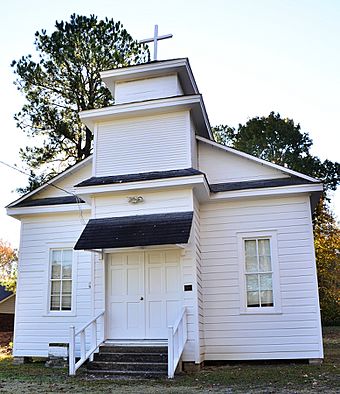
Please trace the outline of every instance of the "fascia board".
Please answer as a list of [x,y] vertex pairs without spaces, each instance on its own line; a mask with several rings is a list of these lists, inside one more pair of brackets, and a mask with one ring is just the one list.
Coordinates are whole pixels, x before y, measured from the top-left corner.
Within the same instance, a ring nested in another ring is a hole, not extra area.
[[77,195],[81,196],[83,195],[118,192],[135,190],[148,189],[156,189],[170,187],[193,186],[204,184],[205,180],[204,175],[196,175],[189,177],[181,177],[173,179],[161,179],[159,180],[132,182],[120,184],[116,184],[102,185],[82,187],[77,187],[75,188]]
[[[174,249],[178,249],[182,250],[186,248],[188,244],[167,244],[163,245],[147,245],[142,247],[143,250],[155,250]],[[100,253],[108,254],[125,252],[139,250],[142,248],[139,246],[133,246],[135,247],[113,248],[103,249]]]
[[11,294],[5,298],[0,301],[0,305],[1,304],[8,301],[10,299],[15,296],[15,293]]
[[77,204],[65,204],[63,205],[53,205],[37,207],[26,207],[10,208],[10,207],[6,209],[8,215],[14,217],[24,215],[44,214],[48,213],[48,214],[68,212],[75,212],[80,210],[83,211],[88,211],[92,208],[84,204],[79,205]]
[[180,79],[184,89],[184,91],[191,92],[198,95],[199,91],[190,66],[189,62],[187,58],[180,59],[176,59],[168,61],[155,62],[133,66],[104,71],[100,73],[101,78],[114,97],[115,91],[115,83],[122,81],[127,82],[140,79],[152,78],[175,72],[178,73]]
[[258,197],[269,196],[282,195],[304,193],[319,192],[323,190],[323,185],[319,183],[320,184],[295,185],[281,187],[277,187],[258,189],[248,189],[236,191],[223,192],[213,193],[210,194],[210,200],[217,200],[230,199],[252,197]]
[[177,67],[186,65],[186,58],[182,58],[180,59],[176,59],[163,62],[152,62],[148,63],[140,64],[133,66],[123,67],[104,71],[100,72],[100,76],[102,80],[109,78],[114,78],[114,80],[127,80],[135,77],[146,72],[154,73],[155,71],[167,69],[170,67]]
[[270,162],[256,157],[249,154],[230,147],[225,146],[218,143],[196,135],[196,139],[200,141],[211,145],[215,147],[228,152],[239,156],[256,162],[263,165],[268,166],[288,174],[302,178],[312,182],[320,182],[320,180],[290,169],[284,167]]
[[108,121],[115,118],[137,115],[141,112],[144,114],[158,112],[167,112],[167,110],[175,110],[180,107],[185,107],[189,108],[193,105],[201,104],[201,99],[200,95],[192,95],[190,96],[179,96],[167,98],[149,100],[141,102],[127,103],[115,105],[108,107],[80,112],[79,115],[83,123],[93,131],[96,123]]
[[[12,206],[17,204],[36,194],[45,188],[69,175],[69,174],[85,165],[90,161],[91,161],[93,157],[92,155],[80,162],[74,165],[68,169],[57,175],[36,189],[24,195],[23,196],[7,205],[6,208],[11,208]],[[69,192],[72,193],[72,191]]]

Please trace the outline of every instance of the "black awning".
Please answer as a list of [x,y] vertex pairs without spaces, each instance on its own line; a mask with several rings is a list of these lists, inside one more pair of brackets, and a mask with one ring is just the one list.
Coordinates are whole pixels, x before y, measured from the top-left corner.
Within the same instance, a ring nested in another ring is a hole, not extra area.
[[187,243],[189,238],[192,222],[193,212],[179,212],[175,213],[159,214],[93,219],[90,220],[83,231],[74,248],[76,250],[101,249],[143,246]]

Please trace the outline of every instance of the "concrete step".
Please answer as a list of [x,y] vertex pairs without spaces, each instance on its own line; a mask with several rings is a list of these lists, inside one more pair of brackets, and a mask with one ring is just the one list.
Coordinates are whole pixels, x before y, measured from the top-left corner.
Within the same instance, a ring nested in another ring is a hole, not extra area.
[[157,372],[167,371],[167,363],[157,363],[135,362],[117,362],[97,361],[93,361],[86,366],[89,371],[97,370],[116,371],[131,371],[142,372],[159,371]]
[[101,345],[99,349],[99,354],[100,352],[109,353],[142,353],[167,354],[168,350],[166,346],[126,346],[111,344],[103,344],[105,345]]
[[102,352],[94,354],[94,361],[122,362],[140,362],[167,363],[168,360],[167,353],[135,353],[129,352],[131,353],[106,352],[100,351]]
[[155,371],[150,371],[146,372],[140,371],[124,371],[114,370],[116,371],[108,370],[88,370],[87,375],[92,376],[98,377],[96,376],[109,377],[115,379],[152,379],[163,378],[167,376],[167,374],[162,371],[163,372]]
[[167,375],[168,362],[167,345],[155,346],[147,344],[143,345],[127,345],[106,343],[99,347],[99,353],[94,354],[94,360],[87,363],[87,372],[91,375],[111,376],[117,378],[124,378],[137,377],[141,378],[158,377],[163,377]]

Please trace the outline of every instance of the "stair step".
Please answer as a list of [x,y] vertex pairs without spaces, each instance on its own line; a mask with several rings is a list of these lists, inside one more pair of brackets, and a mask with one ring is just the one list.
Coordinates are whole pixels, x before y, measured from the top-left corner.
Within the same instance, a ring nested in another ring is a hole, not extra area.
[[148,378],[163,378],[167,376],[167,375],[163,370],[162,372],[158,371],[129,371],[121,370],[123,371],[115,370],[93,370],[89,371],[88,369],[88,374],[97,376],[99,375],[104,377],[109,376],[113,378],[121,379],[132,378],[139,378],[137,379],[143,378],[147,379]]
[[165,346],[124,346],[112,344],[105,344],[100,346],[99,351],[99,352],[112,353],[142,353],[167,354],[168,350],[169,349]]
[[102,352],[94,354],[94,361],[99,361],[122,362],[154,362],[167,363],[168,359],[167,354],[157,353],[130,353]]
[[116,371],[120,371],[140,372],[145,373],[153,371],[158,372],[167,371],[167,363],[161,363],[139,362],[118,362],[98,361],[94,361],[87,364],[87,370],[91,372],[95,370],[110,371],[114,372]]
[[87,363],[87,370],[88,374],[107,376],[118,378],[152,378],[163,377],[167,375],[168,363],[168,348],[164,344],[154,345],[147,344],[137,345],[134,344],[128,345],[113,343],[105,343],[99,347],[99,352],[94,354],[94,361]]

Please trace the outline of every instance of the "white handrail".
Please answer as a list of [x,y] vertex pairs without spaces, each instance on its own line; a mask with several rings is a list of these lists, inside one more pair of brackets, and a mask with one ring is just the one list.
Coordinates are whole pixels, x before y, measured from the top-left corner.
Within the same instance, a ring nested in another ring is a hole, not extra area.
[[175,373],[176,368],[181,357],[184,349],[185,344],[187,340],[187,319],[186,308],[183,308],[180,315],[173,325],[168,327],[168,378],[173,378]]
[[[95,317],[76,332],[74,326],[70,326],[69,354],[69,375],[75,375],[77,370],[87,359],[92,358],[93,354],[97,349],[104,341],[104,336],[98,343],[97,334],[97,321],[102,317],[104,321],[104,315],[105,311],[102,311]],[[90,350],[86,353],[86,335],[85,330],[92,325],[91,346]],[[76,363],[75,356],[75,348],[76,336],[80,336],[80,358]]]

